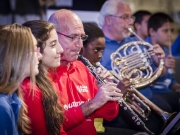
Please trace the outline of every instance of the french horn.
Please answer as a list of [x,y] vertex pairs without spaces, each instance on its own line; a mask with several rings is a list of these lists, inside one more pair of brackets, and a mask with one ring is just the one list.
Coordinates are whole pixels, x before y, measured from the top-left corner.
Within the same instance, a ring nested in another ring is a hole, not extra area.
[[124,79],[129,79],[131,83],[134,88],[140,88],[147,85],[151,83],[158,78],[161,74],[163,69],[164,63],[163,59],[160,59],[159,66],[155,72],[153,72],[153,68],[151,66],[152,61],[151,58],[153,46],[150,44],[146,42],[138,41],[134,41],[125,44],[117,49],[115,52],[111,54],[111,64],[112,70],[116,73],[117,73],[121,80]]
[[131,108],[143,118],[148,121],[148,118],[151,113],[151,109],[152,109],[160,116],[163,121],[165,125],[174,117],[176,113],[169,113],[161,109],[153,103],[138,91],[137,89],[148,85],[152,83],[154,81],[161,75],[163,68],[164,64],[164,60],[162,59],[159,60],[159,64],[158,68],[152,67],[152,62],[153,62],[151,57],[154,55],[153,50],[153,45],[150,44],[144,41],[133,32],[131,28],[127,29],[136,36],[139,40],[140,41],[135,41],[129,42],[119,47],[115,52],[111,54],[110,59],[111,57],[111,66],[112,70],[111,73],[120,81],[124,79],[128,79],[131,83],[130,87],[130,91],[129,91],[125,94],[124,95],[124,99]]

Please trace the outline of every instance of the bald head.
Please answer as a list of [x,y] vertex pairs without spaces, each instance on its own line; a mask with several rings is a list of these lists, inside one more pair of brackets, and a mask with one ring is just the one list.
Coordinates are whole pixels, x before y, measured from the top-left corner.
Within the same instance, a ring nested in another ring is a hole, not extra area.
[[70,28],[69,26],[71,26],[73,22],[74,23],[78,23],[82,25],[82,21],[80,19],[76,14],[69,10],[64,9],[60,9],[62,10],[59,10],[53,13],[50,17],[48,21],[54,24],[57,31],[66,32],[68,32]]
[[71,11],[63,9],[62,9],[55,12],[50,16],[49,21],[49,22],[53,23],[56,29],[58,36],[58,40],[64,50],[63,54],[61,56],[61,64],[64,65],[68,65],[69,63],[74,61],[77,60],[79,52],[83,46],[82,40],[82,36],[83,38],[85,34],[83,27],[82,21],[80,19],[76,14]]

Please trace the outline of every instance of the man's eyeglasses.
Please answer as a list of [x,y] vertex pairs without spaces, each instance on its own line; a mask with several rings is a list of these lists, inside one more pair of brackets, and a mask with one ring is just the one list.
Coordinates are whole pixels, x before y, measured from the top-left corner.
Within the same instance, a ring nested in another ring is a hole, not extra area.
[[109,15],[109,16],[116,17],[123,19],[125,21],[129,20],[128,21],[130,20],[135,21],[135,16],[124,15],[122,16]]
[[84,35],[80,36],[74,35],[70,36],[59,32],[56,33],[59,34],[71,39],[72,39],[72,42],[76,42],[80,40],[78,39],[81,39],[83,41],[87,40],[88,36],[89,35]]

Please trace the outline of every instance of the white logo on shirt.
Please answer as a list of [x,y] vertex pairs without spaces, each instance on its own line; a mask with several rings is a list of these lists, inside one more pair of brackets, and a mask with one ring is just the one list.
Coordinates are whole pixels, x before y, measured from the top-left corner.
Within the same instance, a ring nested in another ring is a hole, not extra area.
[[74,102],[67,104],[64,105],[64,109],[67,110],[70,108],[77,107],[84,103],[84,101],[77,101],[79,102]]
[[88,92],[88,87],[83,85],[79,86],[76,86],[77,90],[81,93],[82,92]]
[[84,103],[85,102],[89,101],[89,99],[86,101],[80,101],[74,102],[76,101],[66,104],[64,104],[64,109],[67,110],[70,108],[77,107]]

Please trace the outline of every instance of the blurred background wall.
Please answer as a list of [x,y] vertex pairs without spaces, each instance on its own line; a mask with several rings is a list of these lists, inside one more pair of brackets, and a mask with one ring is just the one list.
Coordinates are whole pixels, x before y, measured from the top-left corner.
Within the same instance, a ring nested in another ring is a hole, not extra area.
[[[98,18],[99,12],[99,11],[102,5],[106,0],[0,0],[0,25],[6,24],[17,23],[21,24],[28,20],[39,19],[47,20],[47,19],[55,10],[64,8],[69,9],[75,12],[79,15],[83,22],[94,22],[98,23],[97,16]],[[174,37],[175,39],[178,34],[180,34],[180,0],[126,0],[131,4],[132,10],[134,13],[135,11],[143,9],[148,10],[153,13],[161,11],[167,13],[172,16],[175,22],[175,26]]]

